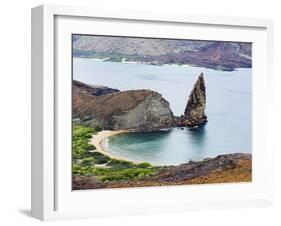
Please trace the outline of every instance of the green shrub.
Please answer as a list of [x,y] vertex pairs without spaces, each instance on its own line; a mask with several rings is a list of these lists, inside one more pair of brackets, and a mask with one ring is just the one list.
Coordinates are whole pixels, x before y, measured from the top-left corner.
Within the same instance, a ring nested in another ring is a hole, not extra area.
[[93,132],[94,134],[94,130],[91,128],[89,128],[81,126],[74,126],[73,129],[73,158],[76,159],[81,159],[89,156],[87,155],[89,150],[94,150],[96,149],[94,145],[88,143],[92,137]]
[[137,166],[140,168],[151,168],[152,167],[150,163],[146,162],[141,162],[143,163],[139,163]]
[[125,160],[111,159],[107,164],[107,166],[111,166],[113,168],[123,169],[126,168],[133,168],[134,166],[135,165],[131,162]]
[[73,169],[72,167],[73,173],[73,175],[91,175],[92,173],[92,167],[88,166],[82,166],[75,164],[73,164]]
[[95,165],[96,164],[103,164],[107,163],[110,159],[110,157],[107,157],[109,156],[103,154],[99,152],[90,152],[89,155],[94,158]]
[[114,171],[114,169],[108,168],[98,167],[94,167],[92,170],[92,174],[96,176],[101,176],[106,175],[106,174]]
[[90,139],[91,138],[93,133],[94,133],[94,129],[86,127],[80,126],[75,126],[73,130],[73,135],[74,139],[77,138],[83,138],[88,139],[86,138]]
[[95,162],[95,159],[91,157],[86,158],[82,159],[81,163],[78,165],[85,166],[93,166]]
[[88,144],[86,145],[85,146],[85,150],[89,150],[87,151],[92,150],[96,150],[96,147],[92,144]]
[[97,132],[102,131],[102,127],[100,125],[96,125],[94,128],[95,132]]
[[155,170],[151,169],[134,168],[132,169],[125,169],[111,172],[107,172],[106,175],[100,176],[98,176],[99,179],[104,182],[114,181],[127,180],[139,179],[153,174]]
[[136,165],[132,168],[124,168],[108,167],[110,168],[102,167],[97,167],[93,165],[91,165],[91,158],[85,158],[87,159],[83,159],[82,163],[78,164],[73,164],[73,174],[76,175],[93,175],[97,177],[97,179],[98,179],[104,182],[114,181],[127,180],[133,180],[142,178],[153,174],[157,172],[158,172],[158,168],[154,167],[146,168],[138,168]]

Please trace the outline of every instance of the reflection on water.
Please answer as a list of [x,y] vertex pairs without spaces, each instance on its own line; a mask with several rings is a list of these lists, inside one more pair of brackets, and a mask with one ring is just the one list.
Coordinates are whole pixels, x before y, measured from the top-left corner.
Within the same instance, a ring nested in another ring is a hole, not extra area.
[[203,149],[204,149],[206,134],[205,126],[203,125],[204,126],[200,126],[198,129],[194,130],[190,130],[189,128],[188,133],[193,144],[197,147],[199,151]]
[[164,165],[177,164],[186,162],[192,160],[204,158],[206,131],[204,127],[201,127],[196,130],[190,130],[186,128],[175,128],[168,131],[163,131],[148,133],[138,133],[122,134],[118,135],[108,138],[106,144],[108,149],[117,154],[135,161],[146,161],[155,164]]
[[117,135],[111,137],[107,140],[106,144],[109,150],[110,150],[114,153],[119,153],[117,154],[136,161],[148,161],[147,158],[149,158],[149,161],[153,161],[153,159],[158,159],[165,151],[168,139],[172,132],[172,130],[168,131],[162,131],[147,133],[133,133]]

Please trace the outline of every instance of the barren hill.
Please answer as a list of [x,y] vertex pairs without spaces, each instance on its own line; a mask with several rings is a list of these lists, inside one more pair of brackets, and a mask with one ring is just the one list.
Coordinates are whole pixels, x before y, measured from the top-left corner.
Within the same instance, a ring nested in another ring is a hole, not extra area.
[[108,36],[93,36],[73,35],[73,49],[74,57],[99,57],[103,57],[110,61],[120,61],[124,60],[131,61],[135,61],[154,64],[168,64],[172,63],[179,64],[190,64],[196,66],[211,68],[221,70],[233,70],[236,68],[251,68],[251,43],[208,41],[184,40],[180,40],[148,38],[110,37]]

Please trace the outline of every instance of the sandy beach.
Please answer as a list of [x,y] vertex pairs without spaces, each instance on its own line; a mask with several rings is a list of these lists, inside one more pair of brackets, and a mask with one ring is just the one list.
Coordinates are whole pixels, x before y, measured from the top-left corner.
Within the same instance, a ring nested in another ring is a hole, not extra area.
[[113,154],[108,150],[107,150],[103,144],[103,141],[107,138],[111,136],[124,133],[128,133],[130,131],[126,130],[119,130],[115,131],[109,130],[104,130],[102,131],[101,131],[96,134],[94,134],[91,140],[91,143],[96,146],[97,151],[98,151],[112,158],[118,159],[121,160],[125,160],[133,162],[132,160],[124,158],[124,157]]

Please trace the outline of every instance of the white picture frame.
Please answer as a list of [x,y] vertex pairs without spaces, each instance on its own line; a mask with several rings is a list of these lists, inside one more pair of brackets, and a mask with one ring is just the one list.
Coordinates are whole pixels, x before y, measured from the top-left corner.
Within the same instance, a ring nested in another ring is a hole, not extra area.
[[[270,101],[267,102],[268,106],[264,107],[259,103],[269,97],[273,82],[273,24],[271,20],[249,18],[176,14],[166,13],[140,12],[93,9],[89,8],[51,5],[44,5],[32,9],[32,187],[31,213],[33,217],[43,220],[49,220],[137,214],[182,211],[198,209],[247,207],[271,205],[273,201],[273,179],[268,176],[273,170],[273,154],[265,138],[270,132],[270,126],[265,122],[271,114]],[[253,152],[253,182],[249,184],[228,184],[173,186],[165,187],[139,188],[98,190],[86,191],[71,191],[71,171],[69,142],[63,145],[57,138],[63,136],[71,140],[71,127],[63,122],[61,115],[68,112],[62,112],[71,106],[71,98],[62,92],[69,93],[71,76],[69,65],[70,33],[86,33],[88,24],[94,25],[100,33],[107,34],[107,30],[102,27],[116,28],[115,23],[121,25],[119,29],[108,34],[135,35],[166,37],[180,37],[178,26],[182,28],[189,26],[198,31],[197,37],[190,34],[189,38],[198,39],[209,33],[210,40],[236,40],[252,41],[255,47],[253,53],[253,89],[254,93],[253,102]],[[153,33],[153,28],[159,26],[165,28],[158,35]],[[136,30],[125,27],[137,24],[140,29]],[[108,200],[112,205],[106,206],[103,200]],[[60,61],[62,54],[66,57],[65,61]],[[64,103],[63,107],[58,107],[58,103]],[[96,206],[90,205],[95,201]],[[63,152],[62,147],[67,147]],[[218,32],[213,32],[215,28]],[[267,154],[262,155],[262,151]]]

